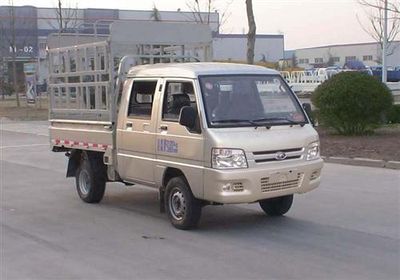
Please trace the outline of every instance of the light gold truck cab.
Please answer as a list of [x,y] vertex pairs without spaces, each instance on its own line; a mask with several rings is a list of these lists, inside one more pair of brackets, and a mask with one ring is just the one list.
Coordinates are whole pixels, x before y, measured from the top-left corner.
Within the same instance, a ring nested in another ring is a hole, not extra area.
[[[68,174],[76,176],[77,189],[80,196],[85,202],[99,202],[104,194],[105,182],[111,179],[129,184],[142,184],[159,189],[161,209],[165,209],[172,224],[179,229],[187,229],[196,226],[200,218],[202,206],[211,205],[258,202],[267,215],[283,215],[291,208],[293,195],[310,191],[319,185],[323,163],[319,153],[319,138],[305,110],[289,87],[277,71],[257,66],[217,63],[181,63],[177,64],[159,64],[133,67],[127,75],[119,103],[114,138],[105,146],[97,152],[84,150],[58,144],[59,149],[67,149],[71,152]],[[58,138],[62,136],[64,129],[55,121],[52,126],[60,126]],[[57,127],[52,134],[57,135]],[[88,124],[80,129],[85,130]],[[85,140],[79,139],[78,144]],[[63,140],[52,139],[59,142]]]

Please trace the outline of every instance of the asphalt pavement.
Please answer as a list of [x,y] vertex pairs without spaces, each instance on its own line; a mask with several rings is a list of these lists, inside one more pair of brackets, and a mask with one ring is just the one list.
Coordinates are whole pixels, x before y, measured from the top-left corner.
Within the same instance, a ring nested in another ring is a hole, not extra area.
[[22,123],[2,122],[0,126],[0,208],[1,238],[0,279],[400,279],[400,170],[327,164],[323,170],[321,187],[309,193],[295,196],[294,206],[285,217],[275,218],[265,216],[257,204],[205,207],[199,228],[192,231],[179,231],[171,226],[166,216],[158,211],[157,192],[140,186],[127,187],[117,183],[108,183],[104,200],[98,205],[85,204],[77,196],[73,179],[65,179],[67,160],[63,153],[50,153],[47,132],[47,122],[26,122]]

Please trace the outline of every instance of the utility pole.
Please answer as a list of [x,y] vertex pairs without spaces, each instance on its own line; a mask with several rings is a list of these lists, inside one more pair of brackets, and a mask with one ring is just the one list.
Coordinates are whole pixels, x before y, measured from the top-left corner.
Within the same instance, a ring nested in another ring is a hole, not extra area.
[[[4,78],[5,74],[5,65],[6,61],[5,56],[6,58],[6,52],[3,53],[4,48],[3,47],[1,42],[0,44],[0,72],[1,70],[0,77],[0,90],[2,94],[2,98],[4,101],[5,97],[5,82],[6,82]],[[5,29],[3,28],[3,24],[0,24],[0,38],[5,38]]]
[[383,29],[384,29],[382,49],[382,82],[385,83],[387,82],[387,40],[388,42],[387,34],[388,14],[388,0],[385,0],[384,9],[384,24]]
[[11,12],[11,23],[12,43],[12,48],[11,46],[12,52],[12,56],[13,76],[13,85],[16,96],[17,107],[20,107],[19,92],[18,94],[17,78],[16,59],[16,53],[17,49],[16,44],[15,25],[15,12],[14,7],[13,0],[10,1],[11,7],[10,6]]

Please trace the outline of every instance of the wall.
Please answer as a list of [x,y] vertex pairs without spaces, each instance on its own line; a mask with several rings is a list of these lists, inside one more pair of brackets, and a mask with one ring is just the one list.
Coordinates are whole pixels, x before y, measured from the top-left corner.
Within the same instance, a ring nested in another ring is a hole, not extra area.
[[[161,21],[186,21],[193,22],[193,16],[191,12],[171,11],[159,11],[159,16],[160,14]],[[119,10],[119,19],[124,20],[133,20],[131,19],[140,20],[153,20],[152,15],[152,11],[145,11],[123,10]],[[210,13],[210,27],[214,32],[218,32],[219,20],[219,13]],[[204,22],[207,22],[207,13],[202,14]]]
[[[247,36],[240,34],[219,34],[214,36],[213,42],[214,60],[235,60],[246,61],[247,53]],[[264,57],[267,62],[277,62],[284,57],[284,35],[257,35],[256,41],[255,52],[255,61],[261,61]]]
[[[65,17],[72,17],[70,21],[69,27],[73,28],[76,27],[82,27],[83,22],[94,22],[99,19],[108,20],[114,19],[127,20],[152,20],[152,11],[138,10],[140,11],[130,10],[104,9],[76,9],[73,8],[64,10],[63,15]],[[56,8],[37,8],[39,36],[47,35],[51,31],[58,31],[58,24]],[[189,12],[167,11],[159,11],[160,16],[162,21],[193,21],[193,15]],[[219,13],[210,13],[210,26],[214,33],[218,31]],[[207,13],[203,13],[204,20],[206,20]]]
[[[57,18],[57,13],[56,8],[37,8],[38,28],[39,36],[46,36],[52,32],[58,32],[59,26],[59,21]],[[63,18],[66,18],[68,21],[67,28],[72,29],[78,27],[83,24],[84,10],[71,8],[69,9],[63,10]]]
[[[16,56],[20,58],[32,58],[37,57],[38,51],[37,15],[36,8],[31,6],[25,6],[21,7],[14,7],[15,23],[15,42]],[[0,53],[3,58],[10,57],[12,56],[12,48],[10,51],[10,46],[12,42],[11,22],[10,18],[11,8],[7,6],[0,7],[0,32],[1,36],[0,43]]]
[[[309,67],[315,63],[315,58],[323,58],[323,62],[326,63],[329,58],[329,54],[334,57],[338,57],[341,59],[339,61],[334,63],[337,65],[343,66],[347,57],[353,56],[358,60],[362,61],[365,65],[370,66],[377,65],[380,58],[381,53],[380,49],[380,45],[376,43],[367,43],[363,44],[336,45],[312,48],[300,49],[296,50],[296,55],[299,67],[303,67],[305,68]],[[400,65],[400,41],[396,41],[398,42],[393,42],[391,47],[395,49],[394,53],[388,57],[388,65],[393,66]],[[366,56],[372,56],[372,60],[364,60],[363,57]],[[302,59],[309,59],[309,63],[302,63]]]

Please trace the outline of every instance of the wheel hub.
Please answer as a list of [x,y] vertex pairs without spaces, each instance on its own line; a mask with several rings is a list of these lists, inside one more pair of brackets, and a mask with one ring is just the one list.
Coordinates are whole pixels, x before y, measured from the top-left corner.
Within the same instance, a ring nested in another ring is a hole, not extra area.
[[170,198],[169,201],[170,214],[171,213],[174,219],[179,220],[183,219],[186,209],[186,202],[183,194],[180,190],[176,189],[171,192]]
[[89,193],[90,189],[90,178],[88,173],[86,170],[82,170],[79,175],[79,188],[81,192],[83,195],[87,195]]

